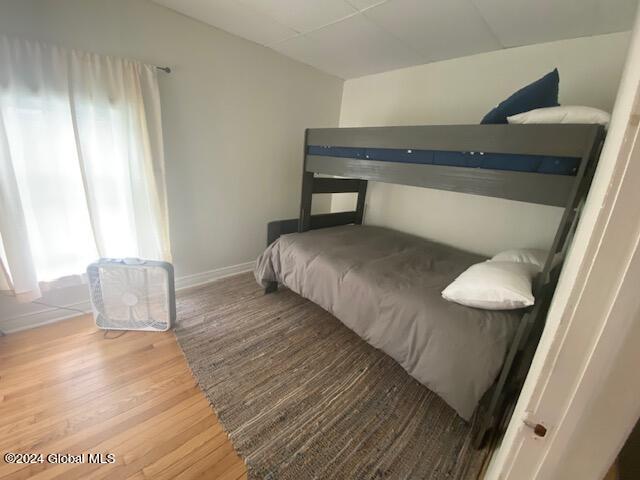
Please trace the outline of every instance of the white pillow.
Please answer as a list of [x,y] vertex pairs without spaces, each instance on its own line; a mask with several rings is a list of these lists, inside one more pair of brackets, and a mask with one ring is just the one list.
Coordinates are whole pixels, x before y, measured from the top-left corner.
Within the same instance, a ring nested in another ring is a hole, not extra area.
[[513,262],[530,264],[535,266],[538,273],[543,270],[549,252],[541,249],[511,249],[499,253],[492,257],[491,261]]
[[558,107],[541,108],[532,110],[515,115],[507,117],[509,124],[555,124],[559,123],[564,124],[600,124],[606,126],[609,124],[611,117],[608,112],[595,108],[584,106],[556,106]]
[[460,275],[442,292],[442,297],[449,301],[455,302],[466,306],[491,310],[507,310],[523,308],[533,305],[535,300],[532,293],[532,280],[536,268],[532,264],[516,262],[502,262],[490,260],[473,265]]

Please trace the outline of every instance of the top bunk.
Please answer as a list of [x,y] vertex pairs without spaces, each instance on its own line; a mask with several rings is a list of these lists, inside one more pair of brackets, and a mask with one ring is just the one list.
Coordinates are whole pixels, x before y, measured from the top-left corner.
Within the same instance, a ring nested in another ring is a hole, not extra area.
[[[392,127],[336,128],[308,129],[306,133],[305,156],[305,173],[418,186],[548,205],[566,207],[590,164],[594,167],[597,154],[604,136],[604,128],[599,125],[553,124],[519,125],[490,125],[402,126]],[[312,193],[335,193],[348,190],[341,188],[339,182],[320,182]]]

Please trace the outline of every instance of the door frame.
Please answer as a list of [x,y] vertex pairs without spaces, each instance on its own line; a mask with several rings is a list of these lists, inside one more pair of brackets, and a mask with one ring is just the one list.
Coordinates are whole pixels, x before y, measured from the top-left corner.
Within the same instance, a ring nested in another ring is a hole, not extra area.
[[[640,150],[640,43],[639,21],[637,17],[610,127],[594,180],[549,312],[546,326],[528,376],[501,445],[494,455],[485,478],[489,480],[578,478],[600,480],[611,464],[640,414],[640,377],[635,370],[625,371],[625,362],[634,362],[640,367],[640,348],[625,350],[625,340],[632,339],[640,327],[638,289],[640,282]],[[544,437],[537,436],[529,426],[542,423],[548,431]],[[619,391],[616,398],[610,398],[622,381],[628,387]]]

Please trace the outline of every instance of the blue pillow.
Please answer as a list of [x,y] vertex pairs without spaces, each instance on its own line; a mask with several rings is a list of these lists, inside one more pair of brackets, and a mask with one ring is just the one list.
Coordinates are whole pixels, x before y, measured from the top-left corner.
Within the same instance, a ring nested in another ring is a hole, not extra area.
[[542,108],[558,106],[559,76],[558,70],[556,69],[546,75],[516,92],[507,99],[502,102],[482,118],[481,124],[508,124],[507,117],[538,108]]

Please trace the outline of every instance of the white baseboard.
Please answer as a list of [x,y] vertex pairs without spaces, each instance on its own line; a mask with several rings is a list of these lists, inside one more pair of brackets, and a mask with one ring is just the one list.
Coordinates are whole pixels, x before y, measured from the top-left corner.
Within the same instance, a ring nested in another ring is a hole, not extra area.
[[7,318],[0,319],[0,329],[4,334],[12,333],[37,327],[67,319],[81,315],[80,311],[88,313],[92,311],[89,299],[87,299],[64,305],[65,308],[73,309],[77,311],[66,310],[60,307],[47,307],[37,311],[17,315]]
[[176,278],[175,283],[176,290],[182,290],[193,287],[202,285],[227,277],[253,270],[255,265],[255,261],[245,263],[227,267],[220,268],[208,271],[180,277]]
[[[87,313],[91,313],[91,305],[88,296],[75,302],[63,305],[59,307],[47,307],[35,312],[30,312],[17,315],[7,318],[0,319],[0,331],[6,334],[13,333],[60,321],[80,315],[80,312],[65,310],[64,308],[79,310]],[[181,290],[206,284],[223,278],[253,270],[255,265],[255,261],[245,263],[176,278],[175,283],[176,290]]]

